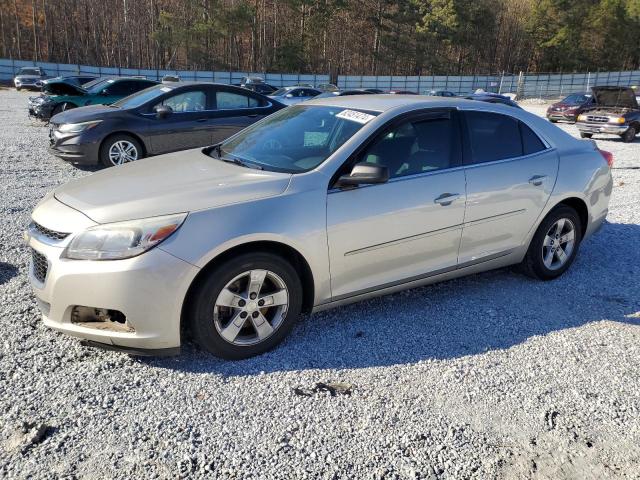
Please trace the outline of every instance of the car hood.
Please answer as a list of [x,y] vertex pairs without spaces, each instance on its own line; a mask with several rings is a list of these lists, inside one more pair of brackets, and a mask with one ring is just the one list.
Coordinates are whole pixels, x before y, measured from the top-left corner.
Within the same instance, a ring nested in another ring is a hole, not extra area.
[[69,182],[54,191],[55,199],[81,212],[97,223],[107,223],[205,209],[279,195],[285,191],[291,178],[291,174],[256,170],[220,161],[203,153],[201,148],[144,159],[130,164],[110,168],[83,178]]
[[[103,105],[91,105],[88,106],[71,109],[55,115],[51,120],[51,122],[56,124],[73,123],[77,123],[94,120],[102,120],[111,116],[114,116],[123,111],[122,109]],[[64,97],[54,98],[57,100]]]
[[[80,87],[67,82],[59,81],[53,82],[44,82],[42,89],[42,91],[50,95],[85,95],[86,91]],[[71,87],[72,92],[67,91]]]
[[638,104],[633,89],[626,87],[593,87],[592,91],[596,101],[597,106],[610,107],[638,108]]

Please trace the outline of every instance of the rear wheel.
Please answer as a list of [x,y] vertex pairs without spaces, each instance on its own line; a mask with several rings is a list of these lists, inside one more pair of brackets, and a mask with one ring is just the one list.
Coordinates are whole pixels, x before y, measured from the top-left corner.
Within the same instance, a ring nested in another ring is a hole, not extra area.
[[593,134],[590,133],[580,132],[580,137],[583,138],[592,138]]
[[109,167],[131,162],[144,157],[142,147],[136,139],[129,135],[123,134],[119,134],[108,138],[104,141],[100,149],[100,160],[103,165]]
[[532,277],[542,280],[552,280],[563,274],[571,265],[577,254],[581,239],[582,228],[580,219],[576,211],[568,206],[562,205],[553,209],[542,222],[538,228],[531,242],[526,255],[522,263],[524,273]]
[[634,141],[637,133],[636,128],[635,126],[630,126],[621,137],[624,143],[630,143]]
[[295,269],[285,259],[269,253],[248,253],[229,260],[211,271],[194,292],[189,317],[189,325],[193,339],[204,349],[216,356],[227,359],[243,359],[268,351],[281,342],[292,329],[300,313],[302,305],[302,291],[300,279]]

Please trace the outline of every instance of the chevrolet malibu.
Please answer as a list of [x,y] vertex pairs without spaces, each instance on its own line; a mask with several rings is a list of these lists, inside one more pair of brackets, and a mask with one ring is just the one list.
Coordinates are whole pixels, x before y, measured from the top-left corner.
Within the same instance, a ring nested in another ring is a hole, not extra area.
[[556,279],[571,266],[582,242],[598,229],[606,217],[612,188],[611,155],[598,150],[592,141],[575,139],[545,120],[519,109],[474,101],[414,96],[332,96],[283,109],[216,145],[129,163],[67,183],[46,196],[35,209],[26,236],[31,253],[30,279],[46,325],[97,346],[137,354],[175,354],[187,334],[211,354],[234,360],[266,352],[282,341],[292,329],[299,315],[409,288],[515,264],[540,281]]

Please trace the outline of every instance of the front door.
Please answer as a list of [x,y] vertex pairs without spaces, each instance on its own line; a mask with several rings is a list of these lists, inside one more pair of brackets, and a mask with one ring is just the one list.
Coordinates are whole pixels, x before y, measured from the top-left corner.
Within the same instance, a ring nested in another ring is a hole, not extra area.
[[216,111],[214,117],[211,122],[211,134],[210,143],[215,144],[224,140],[266,116],[270,110],[268,104],[261,98],[254,95],[250,92],[245,93],[236,91],[227,90],[223,87],[217,87],[215,94],[215,105]]
[[170,107],[173,112],[164,118],[157,118],[154,113],[146,115],[150,121],[146,131],[151,140],[152,149],[155,154],[206,146],[211,144],[212,113],[208,106],[206,88],[195,88],[187,91],[182,90],[174,95],[167,97],[154,107],[161,105]]
[[459,258],[460,265],[476,262],[506,254],[522,244],[544,208],[554,187],[558,168],[558,157],[555,150],[547,147],[529,127],[511,116],[487,112],[470,111],[464,113],[469,150],[465,155],[467,190],[467,206]]
[[465,171],[459,164],[459,133],[454,111],[440,111],[409,118],[385,131],[350,163],[367,162],[389,167],[390,179],[387,183],[346,189],[330,188],[327,199],[327,226],[330,261],[332,294],[334,300],[404,282],[456,268],[465,209]]

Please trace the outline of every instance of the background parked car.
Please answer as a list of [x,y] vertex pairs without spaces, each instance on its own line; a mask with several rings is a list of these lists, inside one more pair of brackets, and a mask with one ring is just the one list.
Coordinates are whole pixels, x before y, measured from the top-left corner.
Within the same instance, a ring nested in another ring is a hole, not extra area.
[[269,84],[265,83],[261,77],[243,77],[238,85],[239,86],[252,91],[265,95],[271,94],[277,90],[277,88]]
[[582,138],[591,138],[594,133],[617,135],[626,143],[633,142],[640,129],[640,110],[634,90],[629,87],[607,86],[592,87],[594,101],[593,105],[578,116],[576,124]]
[[320,84],[316,85],[316,88],[323,91],[324,92],[330,92],[339,91],[340,89],[334,84],[328,83],[324,83],[326,84]]
[[109,106],[91,106],[64,112],[51,118],[50,143],[52,153],[65,160],[81,164],[101,164],[109,166],[130,162],[147,156],[216,144],[267,115],[285,107],[285,105],[254,92],[239,87],[199,82],[181,82],[173,85],[163,84],[153,86],[121,100]]
[[329,98],[339,96],[362,95],[371,95],[371,92],[363,89],[354,89],[350,90],[326,91],[313,98]]
[[455,97],[458,96],[454,93],[450,91],[444,90],[431,90],[429,94],[431,96],[450,97]]
[[569,95],[559,102],[554,103],[547,109],[546,116],[552,123],[559,121],[563,121],[576,122],[578,115],[594,105],[594,99],[590,92],[583,92],[581,93],[574,93]]
[[98,104],[107,105],[146,88],[158,84],[158,82],[134,77],[123,77],[119,78],[103,78],[80,87],[64,82],[59,83],[57,88],[64,89],[60,94],[43,95],[31,98],[29,102],[29,114],[46,121],[51,117],[64,111],[83,106]]
[[48,93],[52,92],[46,87],[57,82],[63,82],[78,86],[82,86],[97,79],[100,78],[96,76],[84,75],[69,75],[67,76],[60,76],[51,78],[43,81],[42,91]]
[[35,89],[40,89],[42,85],[43,80],[49,78],[41,67],[21,67],[14,78],[14,83],[16,90],[20,91],[22,88]]
[[508,97],[498,94],[486,92],[480,93],[475,93],[464,96],[462,98],[490,103],[502,104],[516,108],[521,108],[519,105]]
[[287,105],[295,104],[313,98],[322,93],[320,90],[311,87],[301,86],[290,86],[281,88],[268,96],[278,101]]

